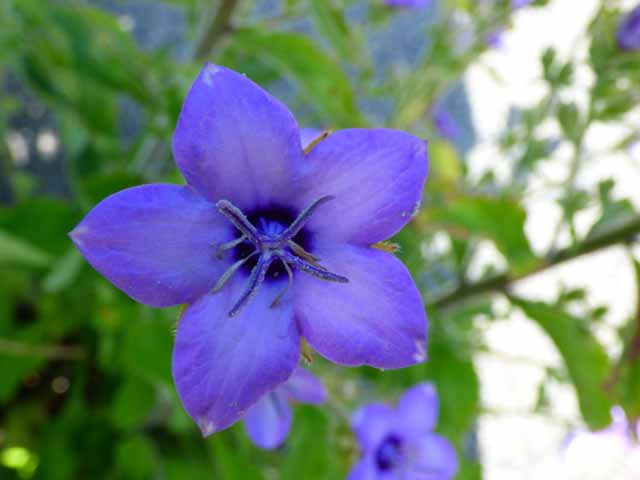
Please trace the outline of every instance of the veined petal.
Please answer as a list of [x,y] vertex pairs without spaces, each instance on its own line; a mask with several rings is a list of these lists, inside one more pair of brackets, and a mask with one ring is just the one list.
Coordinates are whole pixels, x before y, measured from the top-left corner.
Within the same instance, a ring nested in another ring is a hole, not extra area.
[[403,132],[383,129],[353,129],[334,132],[315,146],[307,156],[302,166],[302,171],[296,181],[301,186],[297,199],[300,210],[316,199],[329,195],[336,198],[321,207],[309,221],[308,228],[316,234],[335,241],[369,245],[389,238],[403,227],[411,218],[420,204],[428,167],[426,142]]
[[408,445],[407,450],[409,456],[402,480],[449,480],[453,478],[457,471],[458,467],[458,462],[456,453],[453,447],[444,437],[434,434],[429,434],[413,441]]
[[393,430],[395,424],[396,418],[394,411],[387,405],[380,403],[372,403],[364,406],[355,411],[351,418],[352,427],[360,445],[362,451],[365,453],[378,447],[383,438]]
[[215,258],[215,244],[232,238],[233,231],[213,206],[191,188],[165,184],[152,184],[127,189],[109,196],[92,209],[82,221],[69,235],[82,254],[91,265],[115,285],[137,301],[153,306],[160,307],[193,302],[211,288],[217,277],[229,265]]
[[399,421],[402,425],[402,430],[406,436],[418,436],[426,434],[432,431],[435,427],[437,422],[439,405],[436,391],[432,384],[428,382],[424,382],[409,389],[400,399],[397,406],[397,412]]
[[295,400],[302,403],[314,404],[318,405],[325,402],[327,396],[326,391],[322,383],[317,377],[307,370],[302,368],[296,368],[292,375],[282,388],[285,391]]
[[179,321],[173,355],[173,377],[181,400],[190,416],[197,422],[205,436],[224,429],[235,422],[264,395],[288,379],[298,362],[300,338],[293,316],[291,304],[284,299],[274,308],[268,307],[287,282],[264,282],[253,301],[248,304],[232,319],[228,313],[245,286],[246,276],[239,271],[219,293],[206,295],[187,309]]
[[380,368],[399,368],[408,366],[424,360],[427,326],[425,309],[418,290],[404,265],[392,255],[373,248],[323,243],[314,244],[313,254],[320,258],[322,266],[349,279],[348,283],[325,282],[307,275],[297,274],[294,283],[294,299],[297,319],[303,335],[314,349],[333,362],[346,365],[368,365]]
[[302,160],[299,129],[294,117],[284,105],[246,77],[220,66],[206,64],[186,97],[173,138],[173,150],[175,159],[187,182],[211,201],[227,199],[241,209],[252,208],[271,202],[277,203],[281,199],[286,198],[291,186],[292,173]]
[[265,395],[252,407],[248,411],[244,419],[244,423],[247,433],[254,444],[261,448],[268,449],[274,449],[281,445],[285,440],[290,430],[292,419],[292,415],[291,408],[288,403],[287,395],[282,389],[276,388],[275,390]]

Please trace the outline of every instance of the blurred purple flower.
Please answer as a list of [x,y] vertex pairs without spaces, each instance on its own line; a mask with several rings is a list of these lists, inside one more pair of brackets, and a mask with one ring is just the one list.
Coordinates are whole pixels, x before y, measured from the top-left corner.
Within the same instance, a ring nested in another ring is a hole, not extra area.
[[504,33],[504,29],[500,28],[491,32],[486,36],[485,40],[488,46],[492,48],[496,48],[496,49],[500,48],[504,45],[503,38]]
[[444,437],[433,433],[438,414],[438,401],[436,392],[431,383],[422,383],[411,388],[401,398],[395,410],[384,404],[375,403],[364,406],[354,413],[351,423],[361,448],[361,458],[349,474],[349,480],[383,480],[399,478],[403,480],[450,480],[455,474],[458,467],[457,457],[454,449]]
[[421,296],[406,268],[395,256],[371,246],[388,238],[405,226],[419,205],[428,166],[426,142],[400,131],[353,129],[334,132],[307,153],[302,150],[299,127],[289,109],[244,76],[222,67],[206,64],[188,93],[173,138],[173,155],[188,185],[152,184],[126,189],[101,201],[70,234],[77,248],[94,268],[135,300],[158,307],[189,303],[178,324],[171,370],[184,407],[206,435],[229,427],[262,397],[290,377],[298,362],[302,335],[317,352],[334,362],[352,366],[364,364],[380,368],[401,368],[424,360],[427,320]]
[[244,419],[245,428],[252,442],[262,449],[274,449],[281,445],[288,435],[292,420],[292,414],[290,404],[290,400],[316,405],[326,402],[326,392],[322,384],[313,374],[302,368],[296,368],[290,378],[284,383],[265,395],[253,406],[247,412]]
[[637,439],[640,435],[640,423],[628,420],[623,409],[616,405],[611,411],[612,422],[607,428],[596,431],[591,431],[584,429],[579,429],[571,433],[565,441],[562,450],[564,460],[570,465],[583,465],[584,459],[595,455],[596,457],[600,455],[613,461],[622,460],[640,465],[640,446]]
[[432,121],[435,128],[439,135],[452,141],[458,140],[461,136],[462,132],[458,123],[443,103],[439,102],[433,107],[432,114]]
[[388,6],[392,7],[413,8],[425,8],[429,6],[432,2],[432,0],[384,0],[384,3]]
[[617,42],[620,49],[629,51],[640,49],[640,5],[638,5],[628,14],[622,19],[617,32]]
[[510,5],[511,10],[516,10],[524,7],[527,6],[533,2],[533,0],[511,0]]

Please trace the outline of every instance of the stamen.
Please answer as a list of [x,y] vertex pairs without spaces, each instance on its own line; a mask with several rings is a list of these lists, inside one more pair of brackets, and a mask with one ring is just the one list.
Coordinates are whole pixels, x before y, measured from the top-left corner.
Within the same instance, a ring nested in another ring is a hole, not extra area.
[[335,198],[334,196],[329,195],[320,198],[311,203],[308,207],[304,209],[287,229],[278,236],[278,240],[287,241],[292,239],[295,237],[308,221],[310,217],[319,205]]
[[277,295],[270,305],[270,308],[275,308],[279,302],[292,286],[293,280],[293,273],[290,267],[286,261],[282,259],[280,260],[284,267],[288,275],[288,283],[284,290]]
[[217,202],[216,206],[221,214],[225,216],[247,239],[257,246],[260,244],[259,235],[256,229],[249,221],[240,209],[239,209],[230,202],[224,199]]
[[349,281],[347,278],[331,272],[321,267],[319,268],[309,263],[301,258],[297,257],[286,251],[282,251],[279,255],[288,263],[303,272],[325,281],[330,281],[340,283],[348,283]]
[[259,258],[257,263],[251,272],[245,289],[239,299],[229,312],[229,317],[235,317],[243,307],[253,299],[264,279],[270,265],[275,257],[269,254],[262,254]]
[[333,196],[324,196],[314,201],[298,215],[296,219],[284,230],[280,232],[280,225],[268,223],[268,219],[259,218],[261,231],[257,229],[242,212],[228,200],[221,200],[216,203],[219,212],[224,216],[242,233],[241,237],[217,246],[216,255],[221,260],[225,251],[232,249],[247,241],[252,243],[256,250],[248,256],[237,261],[226,270],[217,281],[212,289],[212,294],[220,291],[238,269],[244,265],[255,255],[259,255],[256,265],[252,269],[243,292],[229,312],[229,316],[233,317],[239,313],[243,307],[251,301],[264,281],[270,266],[275,259],[281,261],[288,275],[288,283],[285,289],[277,295],[270,305],[270,309],[276,307],[286,293],[292,288],[293,280],[292,266],[321,280],[343,283],[350,282],[347,278],[329,271],[317,262],[321,261],[292,240],[303,228],[317,208],[322,204],[334,198]]
[[216,293],[220,290],[239,268],[247,262],[251,258],[259,252],[255,251],[243,259],[237,261],[226,270],[217,281],[211,291],[212,293]]
[[320,258],[314,256],[308,252],[302,247],[296,243],[292,240],[288,240],[287,244],[297,256],[299,256],[313,264],[320,261]]
[[216,251],[216,257],[222,260],[224,251],[231,249],[244,242],[247,238],[244,234],[242,236],[236,239],[223,244],[219,244]]

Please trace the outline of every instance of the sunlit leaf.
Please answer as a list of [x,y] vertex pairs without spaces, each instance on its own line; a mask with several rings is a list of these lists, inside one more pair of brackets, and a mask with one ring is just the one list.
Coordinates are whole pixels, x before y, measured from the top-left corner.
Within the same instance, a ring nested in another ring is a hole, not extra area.
[[520,308],[529,318],[537,323],[551,339],[561,355],[577,394],[580,410],[585,421],[591,429],[598,429],[606,427],[610,422],[611,399],[608,397],[605,385],[609,372],[609,360],[603,348],[594,336],[582,326],[581,321],[564,311],[554,306],[545,303],[528,301],[521,298],[511,297],[512,303]]

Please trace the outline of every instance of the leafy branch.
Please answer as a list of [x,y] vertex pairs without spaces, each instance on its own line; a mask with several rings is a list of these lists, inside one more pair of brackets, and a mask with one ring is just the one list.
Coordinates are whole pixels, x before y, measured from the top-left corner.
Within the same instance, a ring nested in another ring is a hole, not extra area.
[[512,284],[518,281],[584,255],[618,244],[630,244],[640,232],[640,214],[615,228],[587,238],[580,243],[558,250],[526,270],[517,274],[505,272],[482,279],[474,283],[462,285],[456,289],[430,302],[430,305],[439,309],[445,309],[453,305],[475,296],[501,291],[507,291]]

